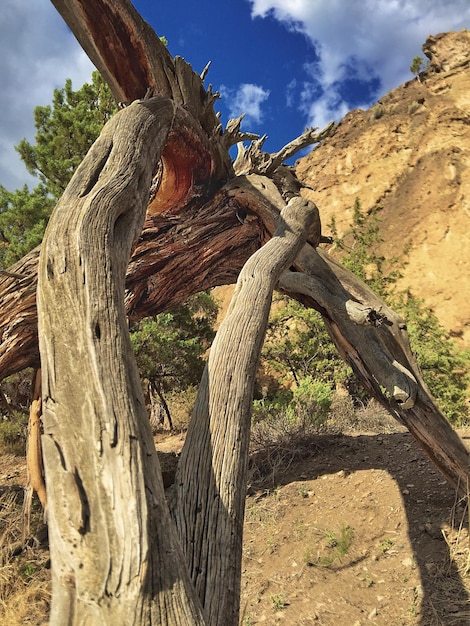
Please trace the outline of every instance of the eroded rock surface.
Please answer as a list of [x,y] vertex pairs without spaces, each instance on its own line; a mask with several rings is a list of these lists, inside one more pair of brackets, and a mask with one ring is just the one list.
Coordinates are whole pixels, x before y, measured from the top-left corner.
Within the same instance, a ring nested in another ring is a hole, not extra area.
[[368,210],[375,206],[380,207],[382,235],[384,240],[382,252],[389,258],[399,255],[408,241],[412,244],[408,266],[404,272],[403,287],[409,286],[414,294],[424,298],[433,309],[443,325],[465,344],[470,346],[470,318],[468,281],[470,276],[470,32],[462,31],[430,36],[422,48],[430,62],[426,71],[390,92],[368,110],[353,110],[343,118],[335,134],[326,140],[296,165],[297,176],[315,189],[307,194],[320,208],[324,233],[328,235],[328,224],[334,214],[340,234],[348,227],[352,219],[354,202],[357,197],[363,209]]

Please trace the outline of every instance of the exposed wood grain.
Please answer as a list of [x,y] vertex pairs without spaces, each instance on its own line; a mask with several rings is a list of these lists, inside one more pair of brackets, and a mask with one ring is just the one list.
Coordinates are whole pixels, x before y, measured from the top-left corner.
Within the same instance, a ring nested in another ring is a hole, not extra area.
[[281,271],[293,261],[297,252],[306,240],[307,232],[317,217],[317,208],[311,203],[298,197],[291,200],[282,212],[279,225],[271,239],[247,261],[240,274],[225,318],[220,327],[212,347],[200,386],[189,429],[175,480],[176,500],[173,512],[192,578],[204,608],[209,625],[238,625],[244,509],[252,400],[257,367],[267,325],[273,291]]
[[29,537],[32,505],[32,499],[35,492],[38,496],[44,511],[46,509],[47,503],[47,496],[44,475],[44,469],[42,453],[41,439],[42,425],[41,427],[42,405],[41,382],[41,372],[36,370],[33,377],[33,392],[29,415],[28,432],[26,454],[27,478],[27,482],[23,509],[24,513],[24,527],[23,534],[24,538]]
[[[163,488],[127,334],[126,317],[137,319],[163,310],[196,291],[234,280],[245,262],[257,248],[265,255],[286,201],[301,194],[300,184],[281,162],[299,146],[322,136],[308,133],[271,156],[261,151],[263,138],[242,151],[235,170],[227,148],[237,140],[253,137],[241,132],[239,120],[229,123],[225,133],[212,107],[217,97],[183,59],[171,57],[150,27],[142,20],[128,0],[52,0],[119,100],[133,102],[151,90],[168,99],[132,104],[114,119],[78,170],[53,216],[41,255],[39,302],[44,401],[46,469],[49,504],[54,589],[52,623],[203,624],[201,605],[189,577],[163,495]],[[247,412],[267,300],[273,286],[272,275],[260,290],[262,314],[255,329],[241,289],[219,343],[230,339],[222,361],[210,360],[199,402],[201,432],[193,425],[179,472],[180,488],[175,513],[192,577],[212,623],[227,623],[224,610],[235,623],[241,535],[240,516],[247,442]],[[404,423],[442,471],[463,493],[468,482],[468,453],[440,415],[424,385],[409,347],[403,321],[353,276],[315,250],[321,238],[319,215],[314,211],[307,242],[291,264],[310,279],[308,292],[292,282],[284,284],[300,301],[321,311],[340,354],[351,364],[364,385]],[[38,364],[35,297],[38,250],[33,252],[0,278],[0,375]],[[218,383],[207,391],[211,376],[230,370],[232,384]],[[221,497],[219,503],[207,500],[207,492]],[[201,471],[198,485],[190,482],[197,471]],[[219,517],[225,552],[218,538]],[[151,179],[156,191],[149,197]],[[205,570],[206,558],[215,559]],[[256,297],[248,290],[246,300]]]
[[148,90],[170,98],[186,112],[192,121],[190,129],[180,124],[171,129],[161,155],[165,168],[165,174],[159,194],[161,198],[173,198],[173,209],[177,211],[181,201],[197,194],[200,181],[217,183],[233,175],[233,167],[223,134],[223,130],[213,106],[218,96],[205,89],[200,75],[194,72],[190,65],[180,57],[172,57],[152,28],[145,22],[128,0],[101,0],[94,2],[84,2],[80,0],[51,0],[64,19],[87,54],[109,85],[117,102],[130,102],[144,97]]
[[[204,203],[191,202],[177,215],[147,215],[142,233],[135,246],[127,269],[125,299],[128,317],[133,321],[157,314],[182,302],[192,294],[218,285],[234,283],[242,266],[252,253],[258,249],[266,234],[262,219],[251,220],[242,225],[237,218],[237,211],[245,209],[244,203],[237,200],[230,191],[222,188]],[[12,267],[25,276],[21,280],[4,275],[0,277],[0,380],[27,367],[39,367],[36,297],[37,279],[37,269],[40,246]]]
[[41,249],[38,290],[39,333],[42,370],[44,435],[43,443],[48,499],[48,518],[53,590],[50,625],[155,624],[204,624],[200,604],[193,590],[166,503],[164,489],[128,331],[124,305],[124,279],[130,251],[142,228],[151,178],[175,116],[175,105],[167,99],[157,98],[128,107],[109,122],[72,179],[51,218]]

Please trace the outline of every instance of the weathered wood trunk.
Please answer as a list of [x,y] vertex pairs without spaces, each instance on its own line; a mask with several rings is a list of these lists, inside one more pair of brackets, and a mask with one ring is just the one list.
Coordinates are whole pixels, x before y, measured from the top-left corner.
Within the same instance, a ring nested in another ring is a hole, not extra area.
[[404,320],[390,309],[374,295],[368,287],[360,284],[350,272],[320,252],[304,249],[297,259],[298,265],[306,272],[284,272],[279,283],[281,288],[308,306],[322,307],[326,306],[324,320],[330,335],[340,354],[351,367],[368,392],[380,402],[399,422],[406,426],[417,442],[456,490],[461,497],[467,497],[469,476],[469,453],[462,441],[433,401],[410,349]]
[[205,368],[175,480],[176,497],[173,512],[192,578],[204,608],[209,625],[237,626],[239,619],[240,588],[244,510],[252,401],[257,368],[268,320],[273,290],[282,270],[291,263],[306,240],[310,229],[312,238],[319,237],[314,227],[319,225],[317,208],[311,203],[298,197],[290,201],[281,214],[280,224],[272,239],[249,259],[240,274],[229,308],[215,339]]
[[[75,175],[51,219],[40,256],[38,314],[43,387],[44,443],[53,577],[52,624],[205,624],[205,611],[212,624],[231,624],[237,620],[241,538],[250,404],[254,368],[265,323],[267,302],[283,262],[277,257],[268,281],[261,281],[256,327],[239,291],[226,328],[214,346],[179,470],[173,523],[165,500],[160,472],[128,336],[126,315],[133,320],[164,310],[196,291],[235,280],[244,262],[273,235],[286,200],[301,194],[301,185],[281,163],[297,149],[323,137],[310,131],[275,155],[261,152],[262,140],[241,151],[233,165],[227,148],[253,136],[240,132],[240,120],[231,121],[224,131],[212,107],[217,97],[181,58],[173,58],[127,0],[52,0],[120,101],[133,101],[151,89],[165,98],[130,105],[112,120]],[[319,218],[314,214],[314,227],[292,264],[297,272],[283,276],[280,286],[302,302],[320,311],[342,356],[351,363],[362,382],[407,427],[449,480],[463,493],[470,477],[467,451],[434,405],[412,356],[402,321],[370,292],[363,283],[316,251],[320,236]],[[36,249],[13,268],[12,275],[0,276],[0,377],[38,363],[36,315]]]
[[124,303],[124,279],[130,251],[142,228],[151,178],[175,116],[175,107],[168,99],[156,98],[144,103],[135,103],[111,120],[77,171],[50,220],[41,251],[38,292],[39,332],[42,369],[44,430],[43,441],[46,476],[53,590],[51,625],[156,624],[204,624],[201,608],[191,584],[165,500],[161,475],[128,334]]

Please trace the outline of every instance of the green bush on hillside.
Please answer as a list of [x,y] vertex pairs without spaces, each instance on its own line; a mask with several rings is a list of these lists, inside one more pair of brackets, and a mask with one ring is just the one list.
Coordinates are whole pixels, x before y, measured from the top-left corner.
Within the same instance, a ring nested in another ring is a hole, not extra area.
[[[366,283],[407,321],[411,345],[425,380],[442,411],[454,425],[464,425],[470,418],[467,398],[470,381],[470,351],[459,347],[444,329],[431,309],[421,300],[409,292],[398,289],[398,282],[406,265],[410,246],[405,245],[400,256],[388,260],[377,252],[381,241],[379,207],[364,213],[357,198],[353,208],[353,222],[344,234],[339,237],[334,219],[330,225],[335,245],[331,252],[338,260]],[[307,378],[320,382],[332,392],[338,386],[348,389],[361,400],[366,396],[355,384],[352,372],[339,357],[330,339],[319,314],[311,309],[306,309],[296,301],[284,298],[280,306],[274,307],[269,324],[263,354],[264,361],[277,375],[281,387],[298,390]],[[283,402],[292,407],[293,393],[289,398],[277,392],[276,398],[283,397]],[[279,410],[279,399],[275,402]],[[319,407],[312,407],[317,412]]]

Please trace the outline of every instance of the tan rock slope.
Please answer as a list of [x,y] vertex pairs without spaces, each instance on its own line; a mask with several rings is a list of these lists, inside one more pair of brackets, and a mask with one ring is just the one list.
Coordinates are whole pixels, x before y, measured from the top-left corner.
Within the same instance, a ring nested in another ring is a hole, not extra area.
[[298,177],[315,190],[307,193],[317,204],[321,212],[324,234],[333,214],[341,233],[351,223],[353,203],[357,197],[365,210],[380,206],[381,225],[384,242],[382,252],[389,258],[401,253],[405,243],[411,241],[410,263],[405,272],[404,283],[416,295],[424,298],[438,316],[442,324],[466,345],[470,345],[470,171],[470,31],[443,33],[428,38],[422,49],[431,62],[425,72],[390,92],[368,110],[355,110],[348,113],[340,123],[336,133],[295,165]]

